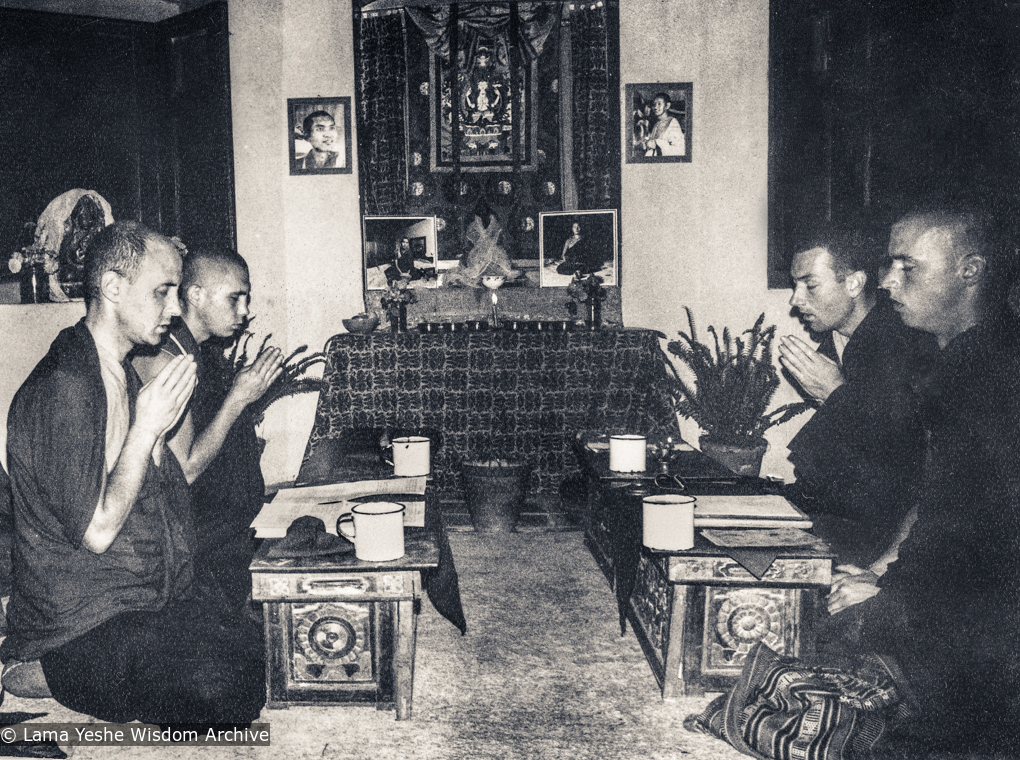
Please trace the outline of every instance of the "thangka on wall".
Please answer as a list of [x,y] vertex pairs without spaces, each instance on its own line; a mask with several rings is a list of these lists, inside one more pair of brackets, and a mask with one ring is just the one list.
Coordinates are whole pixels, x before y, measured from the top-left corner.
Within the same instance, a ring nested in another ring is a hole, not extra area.
[[433,54],[430,67],[431,93],[430,110],[433,116],[431,128],[431,168],[435,171],[452,171],[455,162],[466,172],[495,171],[512,171],[515,160],[520,169],[534,169],[536,153],[536,126],[534,118],[533,82],[537,65],[535,60],[515,61],[505,36],[490,38],[471,33],[465,27],[458,37],[458,50],[454,63]]

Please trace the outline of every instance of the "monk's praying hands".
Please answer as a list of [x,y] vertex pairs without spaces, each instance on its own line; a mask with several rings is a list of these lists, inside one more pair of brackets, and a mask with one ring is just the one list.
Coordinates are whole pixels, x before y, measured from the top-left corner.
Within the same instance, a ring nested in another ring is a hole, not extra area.
[[839,366],[829,358],[819,353],[803,340],[790,334],[781,338],[779,343],[780,361],[784,368],[788,370],[804,391],[819,402],[824,402],[833,391],[843,384],[844,380]]
[[193,357],[184,355],[175,358],[165,366],[161,372],[141,389],[137,403],[136,423],[160,436],[174,427],[182,415],[196,385],[196,367]]

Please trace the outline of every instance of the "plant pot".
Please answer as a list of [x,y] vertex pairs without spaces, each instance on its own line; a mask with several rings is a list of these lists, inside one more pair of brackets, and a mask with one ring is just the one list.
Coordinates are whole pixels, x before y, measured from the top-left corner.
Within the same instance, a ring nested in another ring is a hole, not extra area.
[[462,466],[462,472],[466,502],[476,531],[482,533],[508,533],[514,530],[523,505],[530,474],[529,468],[523,463],[490,464],[479,462],[465,462]]
[[763,438],[754,439],[750,445],[740,446],[722,442],[707,436],[701,436],[700,441],[701,451],[738,475],[752,477],[759,477],[763,458],[768,446],[767,441]]

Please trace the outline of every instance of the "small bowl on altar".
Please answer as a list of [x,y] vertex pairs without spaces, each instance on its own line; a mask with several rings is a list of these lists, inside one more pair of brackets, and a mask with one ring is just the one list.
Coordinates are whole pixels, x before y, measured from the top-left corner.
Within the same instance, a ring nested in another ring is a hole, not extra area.
[[360,314],[348,319],[342,319],[342,323],[344,327],[349,333],[364,334],[370,333],[378,327],[380,320],[378,315]]
[[495,290],[499,288],[504,284],[506,280],[505,276],[500,276],[488,275],[482,277],[481,281],[484,287],[491,290]]

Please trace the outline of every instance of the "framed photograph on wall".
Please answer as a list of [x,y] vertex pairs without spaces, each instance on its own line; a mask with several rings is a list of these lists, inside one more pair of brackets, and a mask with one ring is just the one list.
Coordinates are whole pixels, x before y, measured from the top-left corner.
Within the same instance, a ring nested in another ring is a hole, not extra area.
[[548,212],[539,214],[540,283],[542,287],[566,287],[578,271],[582,276],[593,273],[601,277],[604,285],[616,286],[618,282],[617,210],[593,210],[589,211]]
[[365,286],[367,290],[386,290],[392,281],[399,279],[405,280],[410,288],[434,288],[438,286],[436,218],[429,216],[392,217],[388,216],[365,216],[363,220],[363,245]]
[[287,99],[288,114],[291,175],[332,174],[352,174],[351,97],[346,97]]
[[626,84],[626,102],[624,111],[625,131],[625,143],[624,147],[627,163],[692,162],[692,100],[693,82],[681,83]]

